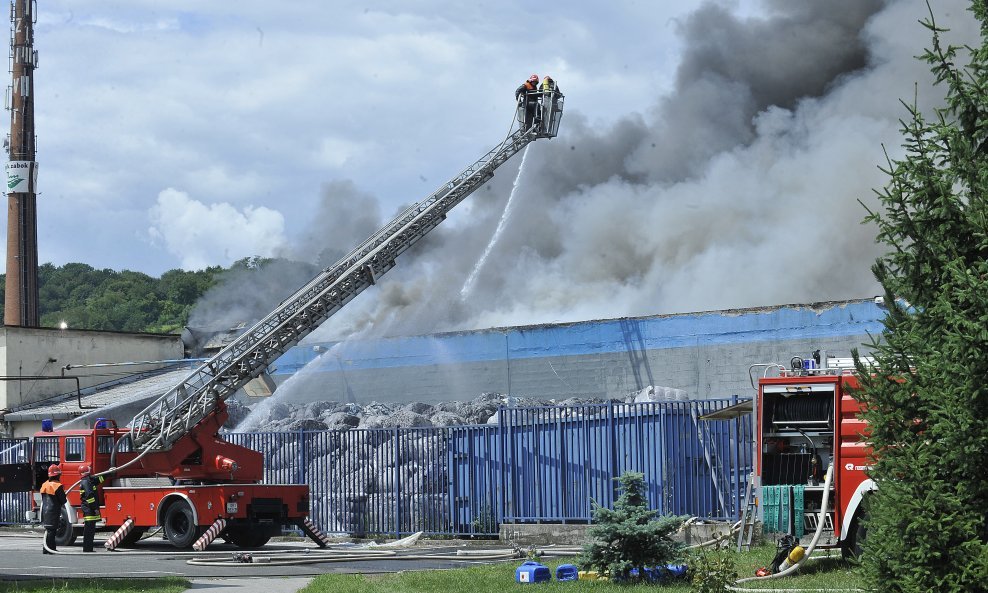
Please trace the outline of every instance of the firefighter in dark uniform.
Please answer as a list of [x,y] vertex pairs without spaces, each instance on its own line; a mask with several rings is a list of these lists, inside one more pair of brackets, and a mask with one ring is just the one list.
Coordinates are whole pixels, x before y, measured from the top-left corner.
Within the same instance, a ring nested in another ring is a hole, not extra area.
[[524,129],[527,130],[531,128],[534,122],[538,106],[539,92],[539,76],[536,74],[532,74],[527,81],[518,87],[515,92],[516,102],[523,103],[524,111]]
[[48,467],[49,479],[43,483],[40,490],[41,498],[41,522],[46,531],[43,553],[48,554],[57,549],[56,540],[56,535],[62,516],[62,510],[67,500],[64,488],[60,482],[61,470],[57,463]]
[[101,505],[99,487],[104,482],[104,476],[92,477],[91,472],[91,466],[84,465],[79,468],[81,477],[80,488],[81,508],[84,522],[83,535],[83,552],[94,552],[93,543],[97,523],[100,519],[100,509]]

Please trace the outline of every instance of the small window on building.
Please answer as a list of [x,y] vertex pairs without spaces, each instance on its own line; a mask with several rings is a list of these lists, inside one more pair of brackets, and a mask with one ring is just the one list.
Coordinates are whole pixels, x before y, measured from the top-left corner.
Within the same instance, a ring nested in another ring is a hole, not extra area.
[[109,436],[97,436],[97,454],[111,454],[114,444],[113,437]]
[[67,437],[65,440],[65,462],[77,462],[85,460],[85,443],[83,437]]
[[34,440],[34,445],[33,456],[35,462],[60,462],[58,443],[58,437],[39,437]]

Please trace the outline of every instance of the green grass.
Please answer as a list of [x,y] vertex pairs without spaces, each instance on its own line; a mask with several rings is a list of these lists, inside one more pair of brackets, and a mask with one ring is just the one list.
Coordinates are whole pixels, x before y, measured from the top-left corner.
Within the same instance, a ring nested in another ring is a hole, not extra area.
[[[520,559],[516,561],[448,570],[404,572],[381,575],[352,575],[326,574],[318,576],[302,593],[448,593],[453,592],[476,593],[510,593],[530,590],[532,585],[515,583],[515,569],[524,561]],[[807,561],[796,575],[760,582],[743,584],[747,588],[813,588],[846,589],[863,588],[863,583],[858,568],[837,558]],[[624,585],[601,581],[556,582],[553,578],[551,582],[537,584],[539,591],[565,591],[571,593],[599,593],[639,591],[688,592],[691,588],[688,582],[678,581],[674,584],[656,586],[647,584]],[[730,552],[718,552],[734,559],[738,578],[753,576],[756,569],[770,564],[775,554],[774,546],[766,545],[741,554]],[[575,563],[573,558],[554,558],[541,561],[554,573],[558,564]]]
[[32,580],[0,581],[0,593],[55,593],[63,591],[70,591],[74,593],[103,593],[107,592],[122,593],[182,593],[188,589],[189,583],[186,579],[175,577],[163,577],[151,579],[57,579],[53,578]]

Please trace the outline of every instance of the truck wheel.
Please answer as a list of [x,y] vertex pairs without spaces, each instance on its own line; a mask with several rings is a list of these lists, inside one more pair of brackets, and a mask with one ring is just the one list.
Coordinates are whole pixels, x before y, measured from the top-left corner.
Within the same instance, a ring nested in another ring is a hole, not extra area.
[[193,511],[187,502],[182,499],[172,504],[165,513],[163,524],[166,537],[173,546],[179,548],[188,548],[195,542],[199,535],[199,531],[194,519]]
[[70,546],[76,541],[77,537],[82,531],[78,530],[70,523],[67,510],[64,507],[61,511],[61,517],[55,539],[57,546]]
[[849,532],[842,549],[842,555],[844,559],[853,559],[860,558],[862,553],[862,545],[867,537],[867,529],[864,523],[866,516],[863,511],[855,517],[850,526]]
[[227,530],[227,535],[231,543],[240,548],[254,548],[264,546],[269,540],[271,536],[262,532],[254,531],[249,528],[236,528]]

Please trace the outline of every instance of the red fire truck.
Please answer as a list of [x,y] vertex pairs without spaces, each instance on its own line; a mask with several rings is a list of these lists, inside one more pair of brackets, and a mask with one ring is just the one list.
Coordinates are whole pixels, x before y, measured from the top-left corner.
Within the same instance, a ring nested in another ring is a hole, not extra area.
[[[107,526],[119,527],[129,520],[134,527],[121,538],[120,546],[136,542],[148,528],[160,525],[167,540],[175,547],[186,548],[192,545],[211,524],[222,518],[225,524],[224,538],[243,548],[261,546],[287,526],[307,527],[304,522],[309,510],[309,490],[307,485],[262,484],[263,460],[259,452],[223,440],[216,435],[226,418],[225,404],[220,403],[215,410],[193,428],[169,450],[141,457],[131,443],[130,430],[118,427],[113,420],[98,419],[93,429],[52,430],[47,426],[33,437],[33,468],[36,484],[40,484],[50,465],[59,464],[62,470],[62,481],[67,489],[80,479],[80,466],[89,465],[96,474],[116,468],[105,483],[102,516]],[[60,546],[74,543],[78,533],[80,496],[78,487],[68,491],[69,503],[62,510],[63,520],[55,539]],[[35,495],[35,507],[29,518],[37,521],[39,496]]]
[[[262,453],[224,441],[220,432],[227,417],[225,400],[265,371],[271,363],[396,265],[396,258],[442,222],[452,208],[491,179],[496,169],[536,139],[555,137],[563,110],[563,95],[553,91],[541,94],[539,116],[531,128],[514,130],[500,143],[423,201],[414,204],[336,263],[326,269],[142,411],[125,427],[118,427],[114,420],[100,419],[87,429],[54,430],[49,422],[33,439],[31,463],[0,465],[0,493],[38,489],[52,463],[61,465],[63,482],[67,487],[79,480],[79,467],[89,464],[95,474],[106,472],[113,479],[105,484],[103,517],[107,528],[121,528],[114,537],[133,542],[146,530],[161,525],[170,544],[182,548],[192,545],[202,534],[221,535],[240,546],[260,546],[287,525],[298,525],[321,546],[326,540],[308,520],[309,486],[260,484],[263,472]],[[70,491],[57,541],[61,546],[73,542],[80,530],[78,488]],[[29,515],[37,521],[37,503]]]
[[[851,392],[858,384],[852,358],[829,358],[825,352],[816,351],[811,359],[793,358],[788,366],[776,364],[752,366],[764,368],[764,375],[758,380],[755,413],[756,439],[755,492],[761,492],[762,514],[768,510],[767,500],[783,500],[773,511],[770,523],[778,523],[766,527],[812,534],[816,529],[823,495],[825,471],[833,463],[833,474],[823,531],[826,538],[821,546],[839,546],[849,553],[855,553],[864,536],[861,501],[877,486],[868,476],[870,449],[866,439],[866,423],[857,416],[862,408]],[[797,522],[802,522],[802,529],[794,529]]]

